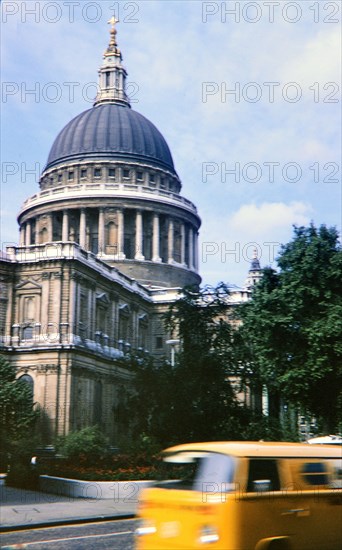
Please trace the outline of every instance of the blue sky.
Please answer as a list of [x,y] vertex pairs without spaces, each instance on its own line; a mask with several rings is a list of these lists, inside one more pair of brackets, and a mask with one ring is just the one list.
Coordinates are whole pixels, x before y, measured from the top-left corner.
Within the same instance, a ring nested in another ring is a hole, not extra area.
[[2,185],[2,243],[17,243],[16,215],[23,201],[38,191],[38,179],[55,137],[69,120],[92,105],[98,68],[108,41],[108,20],[115,10],[120,20],[118,27],[118,43],[122,51],[134,108],[152,121],[167,139],[183,186],[182,194],[196,203],[202,222],[200,237],[200,271],[204,282],[214,284],[221,280],[241,286],[245,280],[253,250],[257,248],[262,265],[276,265],[274,257],[280,244],[291,239],[292,225],[325,224],[341,227],[341,101],[340,97],[341,5],[337,2],[282,1],[278,2],[231,2],[171,1],[115,2],[111,0],[98,2],[16,2],[4,1],[1,6],[2,94]]

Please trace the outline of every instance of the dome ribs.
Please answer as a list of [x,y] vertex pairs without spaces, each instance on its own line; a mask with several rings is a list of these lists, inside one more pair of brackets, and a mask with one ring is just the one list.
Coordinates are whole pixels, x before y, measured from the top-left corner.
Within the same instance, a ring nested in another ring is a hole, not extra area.
[[70,121],[58,135],[51,149],[45,170],[51,167],[68,161],[72,161],[89,156],[89,158],[126,159],[128,162],[134,160],[149,162],[164,169],[168,169],[175,173],[171,153],[165,140],[157,128],[141,114],[125,106],[114,104],[102,104],[85,111]]

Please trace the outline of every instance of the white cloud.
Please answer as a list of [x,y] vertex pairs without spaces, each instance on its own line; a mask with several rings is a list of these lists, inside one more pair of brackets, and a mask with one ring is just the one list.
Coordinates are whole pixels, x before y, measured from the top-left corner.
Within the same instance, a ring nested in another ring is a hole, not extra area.
[[313,211],[310,205],[302,202],[292,202],[288,204],[281,202],[265,203],[259,206],[255,204],[246,204],[241,206],[238,210],[230,216],[228,223],[228,229],[242,238],[246,237],[250,239],[269,239],[275,235],[280,235],[289,229],[293,225],[306,225],[310,220],[309,214]]
[[208,225],[204,223],[200,249],[201,273],[205,275],[205,280],[213,284],[220,279],[240,285],[244,283],[251,261],[256,250],[262,266],[270,265],[276,268],[276,259],[281,245],[290,241],[293,235],[293,225],[307,225],[310,221],[310,215],[312,211],[311,205],[303,202],[292,202],[288,204],[281,202],[265,202],[259,205],[255,203],[244,204],[229,216],[218,217]]
[[[311,86],[316,82],[323,84],[333,81],[340,82],[341,69],[339,56],[335,54],[341,50],[341,33],[339,27],[331,27],[331,25],[326,25],[324,29],[317,32],[314,36],[308,37],[304,43],[301,51],[297,56],[288,58],[284,64],[282,70],[284,81],[294,81],[299,82],[307,87]],[[311,97],[313,97],[313,91],[311,91]],[[326,93],[333,91],[329,90]]]

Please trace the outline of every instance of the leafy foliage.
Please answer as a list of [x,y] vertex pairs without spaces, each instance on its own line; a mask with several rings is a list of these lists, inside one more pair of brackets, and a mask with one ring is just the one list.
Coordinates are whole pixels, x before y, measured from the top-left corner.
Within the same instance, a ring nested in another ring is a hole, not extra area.
[[135,364],[135,394],[132,400],[130,410],[139,411],[135,423],[135,433],[144,432],[155,437],[158,442],[166,444],[189,440],[210,440],[220,438],[240,438],[240,425],[241,409],[236,399],[228,377],[234,372],[233,351],[233,329],[227,317],[227,301],[229,294],[227,287],[222,283],[215,288],[207,287],[201,290],[190,288],[184,289],[180,298],[171,307],[165,318],[166,325],[170,333],[180,338],[181,346],[173,366],[166,362],[158,366],[150,361]]
[[323,225],[317,229],[313,224],[308,227],[295,227],[293,240],[282,247],[278,260],[279,272],[269,268],[264,270],[263,278],[255,290],[251,301],[241,307],[238,312],[243,322],[240,331],[240,338],[245,344],[243,353],[245,357],[244,365],[252,371],[255,379],[267,385],[274,395],[281,395],[287,400],[323,420],[326,430],[335,430],[341,420],[342,344],[342,287],[341,283],[342,265],[342,253],[336,230]]
[[39,414],[33,407],[33,398],[31,389],[28,384],[16,378],[16,368],[9,363],[3,356],[0,356],[0,377],[1,381],[0,390],[0,430],[1,452],[1,467],[9,470],[6,480],[6,485],[19,486],[25,488],[35,488],[37,484],[37,476],[30,470],[30,460],[37,442],[34,433],[34,426]]
[[16,369],[2,356],[0,356],[0,377],[1,381],[0,390],[0,435],[2,450],[9,453],[15,443],[31,435],[30,433],[37,418],[38,414],[33,408],[33,398],[30,387],[24,382],[16,378]]
[[56,446],[57,450],[66,458],[70,460],[78,460],[85,459],[87,462],[92,463],[105,455],[108,451],[108,447],[109,443],[107,437],[101,432],[97,426],[89,426],[80,430],[72,432],[65,436],[58,438]]

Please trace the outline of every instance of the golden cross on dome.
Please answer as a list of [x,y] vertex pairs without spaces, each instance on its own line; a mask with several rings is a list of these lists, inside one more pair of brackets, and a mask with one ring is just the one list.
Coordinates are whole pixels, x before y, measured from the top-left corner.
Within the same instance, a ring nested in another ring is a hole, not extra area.
[[113,30],[114,29],[116,24],[120,21],[114,16],[113,16],[108,20],[108,24],[112,25]]

